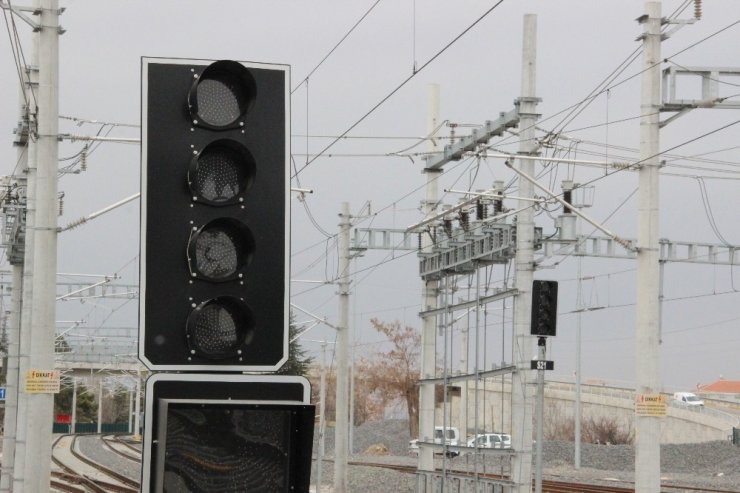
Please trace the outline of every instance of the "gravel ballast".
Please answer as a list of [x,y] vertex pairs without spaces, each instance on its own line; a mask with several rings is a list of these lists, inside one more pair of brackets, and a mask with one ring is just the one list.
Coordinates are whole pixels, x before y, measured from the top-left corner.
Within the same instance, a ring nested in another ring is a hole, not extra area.
[[[740,447],[723,440],[695,444],[661,445],[661,479],[663,483],[740,492]],[[599,445],[584,443],[581,447],[581,468],[574,469],[574,443],[560,441],[545,441],[543,445],[544,463],[543,479],[619,485],[625,487],[633,487],[635,458],[633,445]],[[350,461],[412,465],[416,464],[417,458],[408,454],[409,435],[407,422],[400,420],[366,423],[353,431],[354,449]],[[416,491],[416,475],[374,467],[350,465],[348,469],[349,491],[367,493],[411,493]],[[80,440],[81,450],[87,455],[138,480],[138,465],[117,456],[99,444],[99,437]],[[332,493],[334,463],[333,458],[334,429],[327,428],[325,440],[325,460],[322,469],[322,493]],[[447,469],[472,469],[474,462],[472,454],[445,460]],[[478,471],[502,473],[501,458],[488,456],[482,465],[479,461]],[[387,449],[387,454],[370,454],[364,452],[372,449]],[[313,460],[312,483],[317,479],[317,461]],[[318,437],[316,432],[314,443],[314,457],[317,452]],[[442,468],[442,457],[435,458],[438,467]]]
[[[661,446],[661,479],[665,483],[740,492],[740,446],[733,445],[728,441],[713,441],[694,444],[669,444]],[[573,442],[545,441],[543,445],[544,464],[543,477],[547,479],[602,483],[626,482],[623,486],[630,487],[634,479],[635,455],[633,445],[600,445],[585,443],[581,444],[581,468],[574,469],[574,446]],[[396,464],[416,464],[416,458],[408,454],[409,435],[407,421],[391,420],[383,422],[366,423],[354,429],[354,450],[353,461],[388,462]],[[404,478],[403,474],[371,467],[349,466],[350,491],[360,491],[364,493],[407,492],[415,491],[415,477]],[[468,469],[472,467],[472,457],[463,455],[445,462],[449,469]],[[325,442],[326,458],[333,458],[334,429],[328,427]],[[326,461],[322,473],[322,484],[331,485],[334,463]],[[484,470],[492,472],[501,472],[500,458],[488,457]],[[389,455],[370,455],[365,453],[372,445],[383,444],[389,451]],[[436,466],[441,467],[442,460],[438,457]],[[316,467],[314,462],[314,479]]]

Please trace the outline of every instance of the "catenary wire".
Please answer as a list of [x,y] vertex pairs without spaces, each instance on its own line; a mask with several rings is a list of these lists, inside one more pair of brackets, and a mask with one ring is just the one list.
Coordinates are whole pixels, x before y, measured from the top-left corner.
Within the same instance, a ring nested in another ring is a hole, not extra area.
[[[310,161],[302,168],[296,172],[296,175],[317,158],[324,152],[345,135],[360,122],[392,95],[396,90],[400,89],[400,87],[395,90],[377,105],[369,112],[364,116],[356,123],[336,139],[326,148],[313,159]],[[737,121],[724,126],[723,126],[701,135],[695,138],[685,142],[677,145],[665,151],[661,151],[658,155],[660,155],[671,150],[678,148],[682,146],[700,139],[717,132],[736,124],[740,122],[740,121]],[[610,173],[608,172],[604,175],[589,182],[584,185],[587,185],[593,183],[608,176],[610,176],[616,173],[625,169],[631,169],[638,165],[642,162],[652,158],[656,156],[650,156],[650,157],[632,164],[632,165],[621,168]],[[729,28],[736,24],[736,22],[710,35],[682,50],[671,56],[673,56],[682,53],[692,48]],[[610,89],[624,83],[640,74],[644,72],[647,68],[623,80],[606,89]],[[581,103],[577,103],[576,105],[573,105],[563,110],[548,118],[550,119],[557,115],[562,113],[573,107]],[[440,52],[427,62],[424,66],[428,65],[437,56],[442,52]],[[401,258],[408,254],[403,254],[399,256],[393,258]],[[310,288],[310,289],[298,294],[302,294],[316,288]],[[584,100],[592,99],[592,97],[588,97]],[[458,36],[453,42],[460,37]],[[542,123],[543,119],[538,123]],[[368,269],[373,267],[371,265]],[[499,5],[497,4],[493,8]],[[401,83],[405,85],[405,82]],[[408,81],[409,79],[405,80]]]
[[356,121],[340,134],[338,138],[333,140],[314,157],[306,162],[304,166],[296,171],[296,176],[332,147],[344,136],[356,127],[389,99],[412,79],[440,56],[468,32],[486,17],[500,5],[502,4],[504,0],[500,0],[485,12],[459,34],[438,51],[428,60],[409,76],[400,83]]
[[380,2],[380,0],[376,0],[371,6],[361,17],[345,34],[339,41],[322,59],[309,73],[308,75],[292,89],[291,94],[295,92],[302,84],[307,83],[309,79],[313,74],[334,52],[357,27],[372,11]]
[[[21,88],[25,87],[25,84],[23,76],[23,68],[17,52],[13,36],[13,31],[8,20],[8,15],[5,9],[3,9],[3,13],[9,40],[12,55],[14,60],[14,64]],[[25,103],[26,107],[28,107],[28,99],[26,93],[22,89],[21,93]],[[11,13],[11,19],[13,14]]]
[[[613,71],[596,86],[582,102],[583,106],[579,109],[575,108],[562,120],[554,127],[551,133],[555,134],[564,131],[566,127],[594,101],[594,98],[590,98],[595,92],[597,96],[609,91],[610,87],[600,91],[599,88],[610,83],[630,66],[635,61],[642,51],[642,46],[639,46],[620,63],[614,71]],[[679,7],[667,18],[671,19],[674,18],[682,13],[688,5],[688,0],[683,7]],[[563,125],[559,132],[554,130]],[[667,28],[667,24],[663,27],[663,31]]]
[[[540,125],[570,110],[579,106],[585,102],[596,98],[610,90],[614,89],[637,77],[646,71],[649,70],[663,62],[667,62],[672,58],[689,50],[731,28],[740,23],[740,19],[722,28],[665,58],[661,62],[657,62],[651,66],[643,69],[631,75],[624,79],[618,81],[595,94],[587,96],[579,101],[543,119],[541,119],[534,125]],[[497,144],[500,145],[509,138],[506,138]],[[553,133],[551,130],[549,133]]]

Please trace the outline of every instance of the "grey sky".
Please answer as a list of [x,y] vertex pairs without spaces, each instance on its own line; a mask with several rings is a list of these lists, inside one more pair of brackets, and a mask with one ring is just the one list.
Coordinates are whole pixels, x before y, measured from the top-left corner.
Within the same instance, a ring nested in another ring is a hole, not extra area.
[[[355,215],[369,199],[377,216],[360,226],[404,227],[422,218],[418,207],[423,194],[422,160],[418,157],[377,157],[412,145],[425,132],[427,84],[441,84],[441,119],[461,124],[480,124],[511,108],[519,93],[522,15],[538,13],[538,90],[543,129],[553,129],[565,116],[560,111],[580,101],[637,48],[641,29],[634,19],[643,13],[643,1],[505,1],[355,128],[349,135],[395,137],[382,139],[347,139],[338,143],[299,173],[300,185],[316,191],[305,200],[317,224],[332,235],[337,232],[339,204],[348,200]],[[140,56],[246,60],[291,64],[294,88],[372,5],[373,1],[221,1],[66,1],[60,50],[60,114],[108,122],[139,123]],[[312,76],[294,92],[292,102],[292,149],[298,169],[332,140],[304,135],[338,136],[465,29],[496,2],[475,0],[457,1],[381,1]],[[740,318],[739,294],[715,294],[732,290],[730,267],[667,265],[665,295],[664,311],[661,375],[667,389],[687,388],[719,377],[740,378],[738,322]],[[583,274],[598,277],[583,284],[586,305],[610,307],[584,315],[583,377],[634,383],[635,262],[584,259]],[[356,261],[351,316],[361,344],[357,351],[372,351],[378,338],[368,324],[371,317],[417,326],[420,295],[416,256],[370,251]],[[137,279],[138,207],[134,202],[94,222],[59,236],[59,272],[122,274],[128,283]],[[102,144],[89,157],[86,172],[62,177],[59,188],[66,193],[62,225],[139,191],[139,151],[136,145]],[[627,81],[602,95],[565,127],[565,136],[630,148],[639,146],[639,121],[615,122],[639,115],[639,77],[625,80],[642,70],[639,57],[616,79]],[[729,0],[704,3],[704,19],[680,30],[662,44],[664,58],[694,45],[670,61],[685,66],[736,66],[740,26],[734,26],[708,40],[701,40],[740,19],[738,4]],[[667,176],[662,181],[661,237],[719,243],[707,220],[697,179]],[[333,239],[324,239],[294,195],[292,220],[293,278],[305,280],[331,280],[337,273],[337,250]],[[553,376],[571,377],[574,365],[575,290],[575,258],[545,260],[537,278],[562,279],[559,333],[551,348],[557,367]],[[4,173],[12,171],[16,158],[11,132],[17,120],[17,78],[7,35],[2,38],[0,149]],[[448,165],[440,188],[479,189],[512,177],[499,158],[479,162],[468,160]],[[738,110],[698,110],[663,129],[661,149],[669,149],[738,119]],[[87,320],[87,325],[136,326],[135,301],[113,312],[121,303],[94,300],[96,304],[71,302],[59,305],[57,320]],[[705,180],[715,224],[728,242],[739,244],[737,180]],[[600,221],[611,214],[637,186],[637,174],[626,172],[597,181],[594,207],[586,211]],[[293,302],[316,314],[337,320],[336,286],[293,283]],[[670,172],[735,178],[740,151],[734,149],[706,156],[732,165],[676,160],[673,164],[728,170],[722,173],[683,168],[665,168]],[[736,146],[739,124],[677,149],[671,153],[688,156]],[[565,176],[582,183],[604,174],[595,168],[561,166],[543,176],[543,182],[556,189]],[[628,238],[636,235],[636,205],[634,196],[607,221],[609,228]],[[583,143],[572,149],[582,159],[603,159],[591,152],[637,159],[632,151]],[[492,362],[509,357],[501,354],[501,326],[492,326],[487,333]],[[91,134],[100,127],[61,121],[61,132]],[[28,27],[17,20],[26,59],[32,54]],[[110,136],[138,137],[138,128],[115,127]],[[510,153],[518,148],[515,136],[493,145]],[[78,153],[81,143],[63,143],[60,157]],[[537,217],[546,234],[554,232],[553,221],[544,213]],[[334,339],[330,329],[316,327],[309,337]],[[686,2],[665,1],[662,8],[665,17]],[[740,87],[725,85],[722,95],[740,94]],[[492,279],[502,279],[503,269],[492,270]],[[502,314],[491,305],[491,322]],[[445,203],[456,203],[458,196],[445,196]],[[692,17],[692,5],[679,18]],[[740,289],[740,273],[735,272],[735,285]],[[424,143],[408,152],[424,152]],[[686,97],[696,85],[685,86]],[[471,130],[461,125],[458,134]]]

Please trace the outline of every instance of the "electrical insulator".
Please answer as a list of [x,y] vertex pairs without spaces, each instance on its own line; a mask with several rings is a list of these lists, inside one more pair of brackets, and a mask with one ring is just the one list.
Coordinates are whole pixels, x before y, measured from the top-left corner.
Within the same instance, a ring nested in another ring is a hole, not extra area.
[[498,198],[493,201],[493,209],[494,215],[497,215],[502,213],[503,207],[503,200],[499,198]]
[[469,212],[462,209],[459,213],[459,221],[461,226],[463,230],[467,232],[469,229]]
[[564,205],[563,210],[564,213],[568,214],[572,212],[572,208],[571,208],[570,204],[572,204],[572,190],[568,189],[563,191],[563,200],[569,205]]
[[702,4],[701,0],[694,0],[694,16],[697,20],[701,19],[702,15]]
[[422,234],[424,233],[418,233],[418,249],[421,250],[422,248]]
[[479,198],[476,202],[476,220],[480,221],[481,220],[485,219],[485,214],[486,210],[484,205],[480,199]]
[[63,215],[64,201],[64,192],[61,192],[58,197],[58,215],[61,216]]
[[443,222],[443,227],[446,234],[449,238],[452,238],[452,220],[448,219],[444,219]]
[[89,150],[88,144],[85,144],[81,152],[81,170],[86,172],[87,168],[87,160],[88,148]]

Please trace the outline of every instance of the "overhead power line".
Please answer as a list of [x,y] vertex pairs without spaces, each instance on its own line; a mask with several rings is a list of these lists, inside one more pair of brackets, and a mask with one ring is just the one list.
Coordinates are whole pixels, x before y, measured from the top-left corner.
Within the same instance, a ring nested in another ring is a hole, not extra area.
[[292,94],[302,85],[307,82],[313,74],[334,52],[357,27],[371,12],[375,7],[379,4],[380,0],[376,0],[376,1],[362,16],[347,32],[339,41],[309,73],[305,78],[292,89],[291,94]]
[[305,163],[291,178],[294,178],[333,146],[353,129],[363,121],[389,99],[419,73],[435,60],[454,44],[494,10],[503,3],[504,0],[500,0],[480,16],[459,34],[449,42],[416,70],[393,89],[384,97],[335,139],[326,146],[316,155]]

